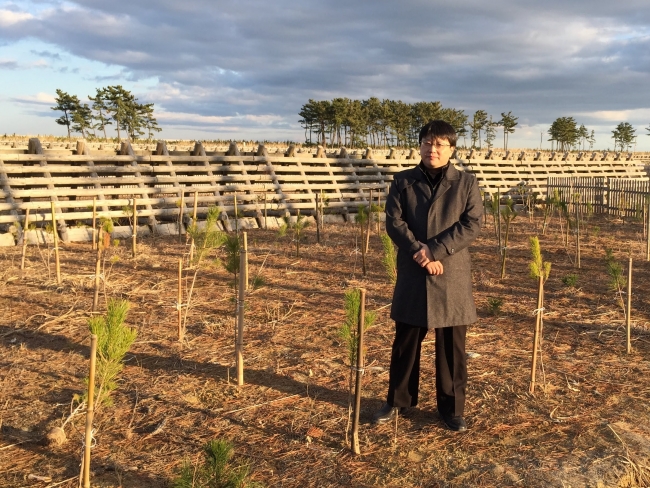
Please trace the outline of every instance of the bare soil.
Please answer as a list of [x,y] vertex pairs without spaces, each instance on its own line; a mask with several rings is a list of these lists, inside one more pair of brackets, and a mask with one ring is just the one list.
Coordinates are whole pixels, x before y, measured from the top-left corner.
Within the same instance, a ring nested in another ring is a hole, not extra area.
[[[500,264],[491,219],[472,248],[474,281],[479,320],[469,330],[468,432],[459,434],[447,431],[436,413],[432,341],[426,340],[423,349],[421,403],[395,424],[372,426],[369,419],[385,400],[393,325],[389,317],[392,288],[381,265],[381,242],[372,234],[367,276],[363,276],[354,225],[327,226],[321,245],[316,243],[315,229],[309,226],[298,258],[290,238],[260,229],[248,231],[251,279],[262,275],[266,284],[248,293],[246,304],[245,386],[237,388],[234,378],[234,278],[220,265],[205,266],[198,272],[188,313],[186,341],[182,344],[177,339],[177,261],[189,251],[184,238],[172,237],[142,239],[137,258],[131,258],[129,241],[109,251],[101,309],[109,297],[127,298],[132,306],[127,322],[139,332],[109,406],[99,406],[94,423],[96,444],[92,450],[92,485],[96,487],[168,487],[185,459],[196,462],[206,441],[221,438],[233,441],[237,462],[251,465],[251,479],[266,486],[289,487],[623,487],[650,486],[650,307],[648,296],[650,276],[641,224],[593,218],[586,227],[580,270],[573,265],[574,242],[565,247],[556,218],[540,241],[544,255],[553,265],[546,289],[542,363],[534,395],[529,393],[529,384],[537,282],[529,277],[529,236],[540,233],[541,220],[520,216],[514,221],[508,250],[507,277],[500,280]],[[0,487],[76,487],[79,470],[85,415],[77,415],[64,427],[68,441],[59,446],[45,444],[44,435],[68,416],[88,374],[89,340],[88,322],[93,298],[94,255],[89,244],[61,244],[63,283],[57,286],[51,249],[28,247],[26,270],[20,271],[20,247],[0,248]],[[343,294],[352,287],[367,288],[369,309],[378,311],[378,322],[368,331],[361,418],[361,456],[352,455],[346,435],[348,423],[348,353],[337,332],[344,318]],[[610,289],[604,263],[605,248],[611,248],[626,272],[630,250],[634,259],[632,310],[632,354],[626,354],[625,317],[617,294]],[[490,298],[503,300],[500,312],[491,311]],[[576,273],[576,287],[564,285],[562,278]],[[189,290],[194,271],[186,271],[184,287]]]

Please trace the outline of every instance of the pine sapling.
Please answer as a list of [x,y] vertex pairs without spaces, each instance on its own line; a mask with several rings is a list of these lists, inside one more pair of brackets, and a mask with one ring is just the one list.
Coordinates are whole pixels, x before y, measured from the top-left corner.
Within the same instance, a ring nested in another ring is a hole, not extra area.
[[506,229],[505,233],[504,244],[502,250],[502,255],[501,278],[505,278],[506,266],[507,249],[509,236],[510,225],[512,221],[516,218],[518,214],[512,209],[513,205],[513,201],[508,199],[507,204],[503,210],[501,210],[501,215],[506,225]]
[[[353,289],[345,292],[344,299],[345,321],[340,327],[339,331],[339,335],[347,347],[348,351],[348,358],[350,367],[349,380],[349,408],[348,425],[346,428],[346,443],[350,424],[350,417],[352,413],[352,396],[354,369],[357,361],[358,341],[358,333],[359,317],[361,305],[361,294],[359,289]],[[366,310],[364,316],[364,331],[372,326],[376,320],[377,316],[375,311]]]
[[172,488],[257,488],[262,486],[258,483],[250,481],[250,468],[246,463],[238,466],[233,466],[234,447],[228,440],[217,439],[209,442],[203,446],[203,459],[194,463],[186,459],[181,467],[179,475],[172,483]]
[[612,248],[605,248],[606,255],[605,258],[606,271],[610,279],[609,284],[610,289],[618,294],[619,299],[624,315],[627,315],[625,304],[623,297],[623,289],[627,286],[627,281],[624,275],[623,268],[620,262],[617,261],[613,254]]
[[203,258],[213,250],[223,245],[226,239],[226,233],[220,230],[217,225],[219,219],[221,214],[221,209],[215,206],[210,206],[207,211],[205,227],[203,229],[199,229],[195,218],[187,229],[187,232],[192,240],[195,251],[193,257],[192,265],[200,266]]
[[543,320],[544,283],[548,278],[551,268],[551,263],[543,261],[538,236],[530,237],[531,255],[532,259],[529,265],[530,273],[531,277],[538,280],[538,295],[536,315],[536,323],[534,333],[530,386],[529,390],[532,394],[534,391],[538,351],[541,358],[541,343]]
[[396,282],[397,274],[397,251],[390,237],[386,233],[380,235],[383,249],[382,263],[390,281],[393,286]]
[[296,257],[300,257],[300,243],[303,238],[302,231],[309,225],[309,221],[305,219],[305,215],[301,215],[300,210],[298,210],[296,220],[292,222],[290,215],[283,216],[284,223],[278,228],[278,236],[283,237],[289,229],[293,231],[293,239],[296,244]]
[[110,403],[109,395],[117,386],[117,378],[123,367],[123,358],[135,340],[137,333],[135,329],[124,325],[130,305],[126,300],[112,299],[108,301],[106,314],[102,316],[96,316],[89,319],[89,326],[91,333],[97,335],[97,365],[96,374],[98,379],[96,389],[96,399],[98,405],[102,403]]

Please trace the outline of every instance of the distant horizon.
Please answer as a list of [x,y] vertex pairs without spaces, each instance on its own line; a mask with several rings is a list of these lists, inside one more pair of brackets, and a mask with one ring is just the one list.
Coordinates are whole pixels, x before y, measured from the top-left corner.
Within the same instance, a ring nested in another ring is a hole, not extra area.
[[[190,144],[198,142],[213,144],[228,144],[232,142],[246,144],[265,144],[288,145],[293,144],[303,147],[318,147],[323,144],[282,140],[225,139],[203,139],[195,138],[185,139],[163,138],[153,138],[150,142],[145,139],[137,139],[131,143],[143,145],[148,144],[154,144],[158,141],[163,141],[167,143],[184,144]],[[55,140],[46,142],[70,143],[82,140],[95,144],[117,144],[129,140],[123,137],[119,142],[109,137],[107,141],[102,138],[90,139],[72,136],[68,142],[67,136],[59,136],[48,134],[14,134],[10,136],[0,136],[0,142],[15,142],[11,139],[22,139],[37,138],[41,140],[43,136]],[[507,150],[500,146],[495,145],[490,150],[503,151],[531,151],[580,153],[581,152],[650,153],[650,149],[646,150],[629,150],[622,151],[609,148],[598,148],[572,149],[561,151],[557,149],[541,148],[509,147]],[[352,147],[348,145],[329,145],[323,146],[327,149],[342,148],[354,150],[364,150],[368,148],[386,150],[394,149],[401,150],[417,149],[417,146],[378,146],[367,145],[360,147]],[[489,151],[488,147],[474,148],[458,144],[457,149],[468,150]]]

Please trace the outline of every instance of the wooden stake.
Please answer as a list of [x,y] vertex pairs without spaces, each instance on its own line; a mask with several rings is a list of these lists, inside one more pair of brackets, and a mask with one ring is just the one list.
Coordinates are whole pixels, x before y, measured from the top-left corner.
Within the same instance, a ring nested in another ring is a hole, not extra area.
[[369,242],[371,229],[372,207],[372,202],[373,190],[371,189],[368,191],[370,192],[369,197],[368,218],[366,235],[365,244],[365,254],[367,254],[369,249]]
[[136,256],[137,244],[137,226],[138,228],[137,221],[137,199],[135,196],[133,199],[133,221],[132,244],[132,255],[135,259]]
[[581,260],[580,237],[580,216],[579,205],[576,201],[575,207],[576,227],[576,265],[579,270],[581,267]]
[[363,355],[365,319],[365,312],[366,290],[360,288],[360,304],[357,335],[357,357],[356,372],[355,395],[352,429],[352,450],[356,455],[360,454],[359,435],[358,429],[359,427],[359,420],[361,396],[361,380],[363,369],[364,360]]
[[245,286],[245,290],[248,291],[249,289],[249,276],[248,257],[247,236],[247,232],[243,232],[243,253],[245,257],[245,265],[244,269],[245,273],[244,280]]
[[101,246],[97,246],[97,253],[95,271],[95,282],[93,303],[92,310],[94,312],[96,312],[98,308],[98,304],[100,287],[101,263]]
[[534,394],[538,351],[540,340],[543,300],[543,287],[544,283],[543,272],[540,272],[538,287],[538,293],[537,308],[536,321],[534,333],[531,375],[529,392]]
[[267,195],[266,190],[265,188],[264,197],[264,229],[267,230]]
[[648,224],[647,222],[648,229],[646,239],[646,261],[650,261],[650,205],[649,203],[648,208],[647,214]]
[[[238,386],[242,386],[244,383],[243,349],[244,316],[245,296],[245,284],[246,262],[246,250],[241,248],[240,256],[239,290],[237,304],[237,322],[236,343],[235,347],[236,353],[236,366],[237,382]],[[246,241],[246,232],[243,232],[244,242]]]
[[177,301],[178,325],[178,337],[179,341],[183,342],[184,333],[182,325],[182,282],[183,260],[181,256],[178,261],[178,288]]
[[631,308],[632,286],[632,269],[633,259],[630,255],[629,259],[628,272],[627,295],[626,324],[627,346],[627,353],[630,354],[631,352]]
[[[381,222],[380,215],[378,212],[377,217],[377,234],[380,235],[381,233]],[[378,199],[378,203],[377,205],[379,210],[381,206],[381,195],[379,192],[377,197]]]
[[93,201],[92,222],[92,248],[94,251],[97,247],[97,239],[96,218],[96,202],[97,198],[93,196]]
[[178,225],[179,233],[179,242],[182,242],[183,219],[184,213],[184,192],[181,192],[180,204],[179,215],[179,221]]
[[498,235],[498,243],[499,253],[502,254],[503,252],[501,234],[502,236],[501,222],[500,199],[500,190],[498,187],[497,192],[497,196],[498,196],[496,204],[497,208],[496,213],[496,217],[498,221],[497,223]]
[[56,226],[55,205],[53,201],[51,202],[52,224],[53,236],[54,242],[55,258],[55,262],[57,281],[58,284],[61,284],[62,280],[61,281],[60,259],[59,254],[58,239],[58,235],[57,231]]
[[237,202],[236,191],[233,196],[234,198],[234,211],[235,227],[235,231],[237,235],[239,232],[238,223],[237,206]]
[[324,236],[324,200],[323,191],[321,188],[320,193],[320,206],[321,226],[321,230]]
[[361,221],[359,222],[360,228],[360,232],[361,234],[360,239],[359,246],[361,250],[362,258],[362,270],[363,276],[366,276],[366,264],[365,241],[365,228],[362,222]]
[[[198,196],[198,192],[195,191],[194,194],[193,215],[192,220],[192,225],[196,231],[197,228],[197,224]],[[193,256],[195,245],[194,235],[192,235],[190,246],[189,265],[191,266],[193,260]]]
[[27,231],[29,227],[29,208],[27,208],[25,214],[25,218],[23,232],[23,244],[22,249],[21,266],[20,270],[24,270],[25,266],[26,251],[27,245]]
[[317,192],[315,196],[316,198],[316,225],[317,239],[317,243],[320,244],[320,222],[319,201],[319,193]]
[[87,398],[88,398],[86,415],[85,436],[83,463],[83,488],[90,488],[90,465],[92,441],[93,440],[92,431],[92,425],[94,414],[94,398],[96,361],[97,341],[97,335],[91,334],[91,341],[89,377]]

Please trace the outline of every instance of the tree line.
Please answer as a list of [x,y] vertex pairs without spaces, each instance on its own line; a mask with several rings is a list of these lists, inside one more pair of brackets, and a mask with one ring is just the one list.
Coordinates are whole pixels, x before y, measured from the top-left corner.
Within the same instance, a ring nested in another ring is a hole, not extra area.
[[310,100],[302,106],[299,113],[301,126],[305,129],[305,142],[309,144],[335,145],[352,147],[381,146],[414,147],[417,143],[420,128],[432,119],[445,120],[454,127],[460,138],[470,138],[471,146],[481,149],[483,142],[491,149],[499,127],[503,129],[504,146],[507,150],[508,135],[514,133],[518,118],[510,112],[501,114],[501,119],[495,120],[483,110],[476,111],[471,119],[461,110],[442,106],[440,101],[407,103],[397,100],[380,100],[374,96],[366,100],[354,100],[346,98],[336,98],[332,100]]
[[[373,147],[416,147],[420,128],[429,121],[435,119],[445,120],[454,127],[465,147],[468,136],[471,148],[482,149],[484,144],[488,149],[492,149],[499,127],[502,131],[504,151],[508,149],[508,136],[515,132],[519,119],[510,112],[502,112],[500,119],[496,120],[484,110],[478,110],[470,117],[462,110],[443,107],[440,101],[407,103],[372,97],[366,100],[353,100],[346,98],[337,98],[330,100],[310,100],[300,108],[299,121],[305,132],[305,143],[310,144],[320,144],[324,146]],[[583,124],[578,125],[574,117],[558,117],[547,130],[552,148],[560,151],[593,149],[595,142],[595,130],[590,130]],[[629,122],[620,122],[613,131],[614,150],[629,150],[636,139],[636,130]],[[647,130],[650,136],[650,126]]]
[[[589,149],[592,149],[595,142],[595,138],[594,131],[589,132],[582,123],[579,127],[573,117],[558,117],[552,124],[548,131],[550,137],[549,141],[557,144],[557,150],[565,151],[572,149],[586,149],[585,145],[589,143]],[[614,151],[619,150],[621,151],[630,150],[636,139],[636,129],[628,122],[620,122],[611,133],[614,140]],[[650,134],[650,127],[646,128],[649,136]]]
[[56,119],[57,124],[66,126],[69,140],[72,132],[80,133],[84,138],[99,138],[98,133],[103,135],[104,140],[108,140],[106,130],[107,126],[114,125],[119,143],[123,132],[129,140],[137,139],[146,134],[149,141],[154,133],[163,130],[158,126],[154,113],[154,103],[139,103],[137,98],[129,91],[119,85],[96,88],[96,96],[87,96],[92,105],[81,103],[77,95],[72,95],[60,89],[56,90],[55,106],[51,107],[52,110],[63,112],[63,115]]

